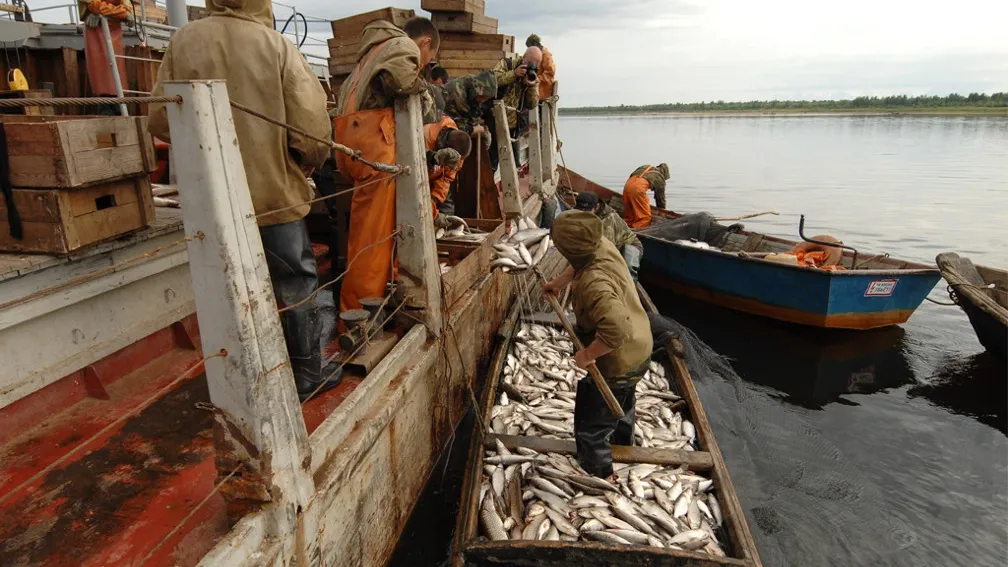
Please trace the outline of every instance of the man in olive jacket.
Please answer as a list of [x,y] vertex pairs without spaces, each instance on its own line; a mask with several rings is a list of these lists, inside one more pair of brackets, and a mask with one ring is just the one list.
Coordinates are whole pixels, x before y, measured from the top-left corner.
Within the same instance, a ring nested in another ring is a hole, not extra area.
[[600,200],[597,194],[591,191],[586,191],[578,194],[575,203],[575,209],[592,212],[602,221],[603,231],[603,236],[615,245],[622,255],[635,283],[638,279],[639,268],[643,252],[642,243],[634,231],[630,229],[624,220],[616,211]]
[[[305,303],[280,315],[298,393],[304,399],[314,391],[338,384],[341,374],[323,371],[320,341],[322,326],[314,300],[308,299],[317,287],[317,268],[304,220],[314,193],[305,176],[324,163],[330,151],[328,146],[236,110],[233,119],[251,197],[258,224],[277,303],[281,306]],[[294,45],[273,29],[272,9],[269,0],[207,0],[210,16],[187,24],[175,32],[161,63],[153,96],[162,96],[165,81],[225,79],[230,99],[324,140],[331,136],[324,89]],[[151,106],[149,128],[159,139],[170,140],[165,104]]]
[[544,286],[544,293],[557,293],[570,283],[576,322],[576,330],[585,348],[575,354],[574,361],[582,369],[595,364],[624,410],[625,417],[619,420],[612,415],[600,393],[589,377],[578,382],[575,411],[574,430],[579,462],[586,472],[605,479],[613,474],[611,444],[632,445],[636,384],[647,370],[653,345],[650,324],[623,259],[614,245],[602,236],[602,221],[592,213],[573,210],[560,214],[554,221],[551,232],[556,248],[571,264],[562,274]]

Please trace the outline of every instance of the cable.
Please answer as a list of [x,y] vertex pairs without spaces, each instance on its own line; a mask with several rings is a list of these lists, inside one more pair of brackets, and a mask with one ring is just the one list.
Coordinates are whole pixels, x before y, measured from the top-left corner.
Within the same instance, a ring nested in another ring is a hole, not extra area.
[[33,483],[80,451],[85,447],[127,419],[138,413],[155,401],[168,393],[183,380],[188,378],[191,372],[204,364],[207,360],[219,357],[225,357],[228,353],[224,348],[218,353],[204,357],[199,361],[195,363],[177,377],[119,417],[77,445],[69,451],[5,494],[0,497],[0,504],[23,488]]
[[183,103],[182,96],[150,96],[148,97],[80,97],[58,98],[16,99],[0,99],[0,108],[45,107],[60,107],[98,105],[115,106],[122,104]]
[[378,179],[331,194],[293,205],[256,214],[255,217],[257,218],[301,207],[305,205],[311,205],[315,203],[320,202],[353,192],[359,189],[397,177],[394,175],[389,175]]

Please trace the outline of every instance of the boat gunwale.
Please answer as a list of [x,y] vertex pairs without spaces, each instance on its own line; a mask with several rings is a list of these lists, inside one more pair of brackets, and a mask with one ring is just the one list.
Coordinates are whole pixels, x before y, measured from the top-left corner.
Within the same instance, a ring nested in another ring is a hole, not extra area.
[[[942,268],[942,261],[938,259],[947,254],[955,254],[959,259],[968,260],[970,258],[953,253],[945,252],[936,256],[936,262],[939,266],[940,275],[955,291],[957,296],[965,296],[974,307],[995,318],[1003,324],[1008,326],[1008,307],[1001,304],[998,300],[967,281],[956,267],[950,264]],[[996,273],[1002,275],[1008,282],[1008,271],[981,265],[975,265],[990,273]],[[990,280],[977,270],[985,284],[993,285],[998,282]],[[994,290],[1004,293],[1007,291],[995,286]]]

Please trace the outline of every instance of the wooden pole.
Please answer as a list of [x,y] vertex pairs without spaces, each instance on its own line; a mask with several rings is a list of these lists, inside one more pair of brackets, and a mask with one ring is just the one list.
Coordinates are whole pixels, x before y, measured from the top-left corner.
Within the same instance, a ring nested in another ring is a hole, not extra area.
[[[556,102],[546,101],[543,106],[543,110],[540,128],[542,169],[544,181],[548,180],[556,189],[559,179],[557,164],[557,140],[555,136],[556,130]],[[558,95],[558,81],[553,84],[553,96]]]
[[177,171],[186,236],[196,237],[186,245],[204,354],[227,352],[226,356],[207,359],[205,366],[210,399],[214,407],[214,433],[219,476],[239,470],[220,490],[232,509],[240,511],[245,503],[275,506],[267,531],[273,536],[285,537],[294,531],[298,507],[306,507],[315,488],[309,469],[311,454],[264,253],[249,190],[224,81],[167,82],[166,96],[182,96],[183,103],[167,105],[171,136],[179,163],[186,165]]
[[[620,404],[611,391],[611,390],[595,364],[591,364],[588,368],[589,375],[603,397],[607,405],[614,416],[621,419],[625,415]],[[556,297],[552,294],[545,294],[552,308],[558,317],[561,324],[571,339],[577,352],[585,348],[578,338],[564,312],[560,306]],[[544,285],[547,281],[538,267],[532,266],[536,275]]]
[[541,140],[540,142],[539,113],[539,106],[528,111],[529,117],[528,142],[530,179],[529,186],[531,192],[542,195],[545,201],[548,183],[543,166]]
[[405,99],[398,99],[395,104],[396,138],[396,164],[408,167],[408,171],[398,177],[396,184],[396,223],[403,231],[398,240],[398,289],[403,292],[407,307],[421,310],[420,318],[435,337],[441,334],[443,322],[441,304],[441,275],[438,260],[432,210],[430,204],[430,191],[426,163],[426,146],[424,140],[419,95],[413,95]]
[[[107,19],[105,16],[100,16],[101,23],[104,40],[106,55],[110,63],[112,75],[116,92],[117,98],[123,98],[122,76],[120,77],[118,65],[118,60],[116,56],[112,42]],[[126,104],[119,104],[119,108],[122,116],[129,116]]]
[[714,220],[718,222],[723,221],[734,221],[757,217],[767,215],[779,215],[779,213],[775,211],[763,211],[765,212],[754,213],[740,216],[732,217],[715,218]]
[[506,109],[501,101],[496,101],[493,108],[495,122],[501,180],[503,212],[506,218],[515,218],[523,215],[523,209],[519,186],[519,181],[516,158],[510,140],[510,131],[508,125]]
[[482,191],[481,180],[481,173],[482,169],[481,165],[482,147],[482,140],[483,138],[480,134],[477,138],[477,161],[476,206],[476,219],[481,219],[481,195]]

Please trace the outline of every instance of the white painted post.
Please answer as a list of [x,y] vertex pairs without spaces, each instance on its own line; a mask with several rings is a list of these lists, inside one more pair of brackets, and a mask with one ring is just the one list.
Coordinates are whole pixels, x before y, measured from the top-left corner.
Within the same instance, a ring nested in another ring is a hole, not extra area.
[[530,189],[532,193],[539,194],[545,196],[545,189],[548,182],[545,178],[544,174],[540,138],[541,133],[539,126],[539,108],[538,106],[528,111],[529,128],[527,133],[529,158]]
[[396,163],[409,168],[408,172],[396,178],[396,225],[404,230],[397,239],[397,254],[399,263],[397,286],[404,294],[407,307],[422,309],[421,319],[435,336],[439,336],[442,328],[441,289],[441,275],[437,253],[426,158],[426,150],[419,96],[413,95],[404,99],[398,99],[395,104],[396,138]]
[[[206,373],[211,402],[215,407],[215,438],[218,463],[243,463],[243,467],[221,491],[232,502],[265,501],[277,507],[267,531],[272,536],[287,536],[294,531],[297,507],[306,506],[315,486],[307,468],[311,460],[308,440],[247,182],[224,81],[167,82],[165,95],[182,97],[183,103],[166,105],[173,146],[180,167],[177,172],[186,236],[204,235],[188,242],[188,254],[203,350],[208,355],[226,350],[227,356],[206,360]],[[217,472],[222,476],[231,471],[229,464]]]
[[519,179],[516,164],[516,157],[513,153],[505,106],[502,101],[496,101],[493,108],[498,148],[499,168],[501,179],[503,212],[506,218],[515,218],[521,216],[523,212],[522,201],[519,188]]
[[[111,68],[111,72],[118,99],[124,97],[122,83],[122,78],[119,73],[118,60],[115,53],[111,38],[110,31],[106,16],[99,16],[102,28],[106,55],[109,61]],[[123,103],[119,103],[119,108],[122,116],[128,116],[127,106]]]
[[[541,130],[541,152],[544,176],[544,179],[548,178],[555,188],[558,182],[558,175],[556,155],[557,149],[557,142],[555,122],[556,114],[556,102],[545,102],[543,106]],[[554,83],[553,95],[556,96],[558,91],[558,83]]]
[[188,21],[188,12],[185,0],[166,0],[166,9],[168,20],[168,24],[177,28],[183,27]]

